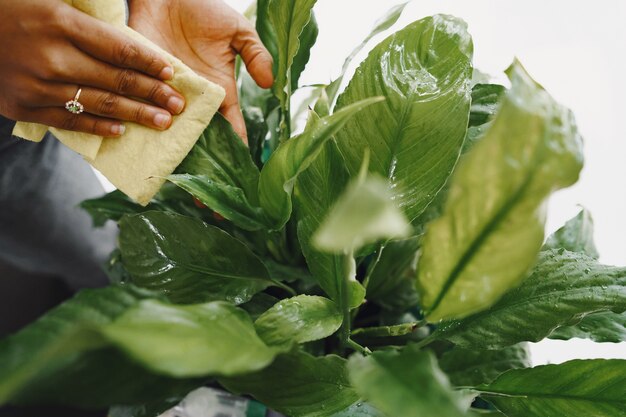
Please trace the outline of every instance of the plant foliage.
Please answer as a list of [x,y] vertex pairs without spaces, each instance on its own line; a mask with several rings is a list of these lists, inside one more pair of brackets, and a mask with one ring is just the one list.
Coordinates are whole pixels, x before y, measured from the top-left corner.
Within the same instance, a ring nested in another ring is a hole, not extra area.
[[537,84],[516,60],[507,71],[511,87],[473,81],[472,40],[462,19],[440,14],[413,22],[375,45],[341,93],[340,88],[354,57],[372,38],[396,24],[406,4],[394,6],[345,62],[339,76],[322,88],[301,134],[293,135],[292,97],[318,34],[312,0],[257,0],[256,29],[274,57],[276,82],[272,90],[259,89],[242,67],[238,70],[239,88],[251,144],[247,148],[224,118],[216,116],[153,203],[141,208],[117,192],[82,203],[98,227],[111,220],[120,225],[119,249],[112,255],[109,268],[114,284],[107,288],[83,291],[18,333],[0,341],[0,404],[67,404],[84,407],[114,406],[112,414],[139,417],[156,415],[193,389],[207,384],[251,397],[290,417],[507,416],[511,417],[624,416],[626,393],[626,361],[585,360],[531,368],[526,342],[581,337],[604,342],[626,341],[626,268],[600,264],[590,214],[584,210],[545,241],[545,207],[552,192],[575,183],[582,167],[581,141],[573,115]]

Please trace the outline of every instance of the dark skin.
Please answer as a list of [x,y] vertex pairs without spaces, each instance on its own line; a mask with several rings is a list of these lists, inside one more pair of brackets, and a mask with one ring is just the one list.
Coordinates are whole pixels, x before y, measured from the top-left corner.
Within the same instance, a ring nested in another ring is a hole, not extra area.
[[[4,57],[0,69],[0,114],[14,120],[39,123],[60,128],[111,137],[122,135],[125,120],[161,130],[169,128],[172,116],[184,112],[184,97],[164,82],[173,76],[171,65],[164,57],[131,39],[118,30],[79,11],[59,0],[3,0],[3,23],[0,27],[0,56]],[[254,29],[246,19],[220,0],[131,0],[130,26],[183,61],[199,74],[223,86],[228,94],[220,110],[245,139],[245,126],[238,102],[234,73],[235,57],[240,54],[252,76],[261,87],[270,87],[273,81],[271,56],[263,46]],[[86,112],[75,116],[64,109],[65,102],[73,98],[79,88],[83,88],[80,100]]]

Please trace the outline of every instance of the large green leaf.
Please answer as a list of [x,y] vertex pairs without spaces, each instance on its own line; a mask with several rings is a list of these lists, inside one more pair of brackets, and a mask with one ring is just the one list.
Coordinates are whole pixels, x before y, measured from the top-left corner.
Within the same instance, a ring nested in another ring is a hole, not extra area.
[[124,266],[132,277],[132,282],[138,286],[160,291],[175,303],[190,303],[220,300],[225,300],[238,304],[246,302],[255,294],[272,285],[266,268],[260,259],[256,257],[248,247],[219,228],[208,225],[197,219],[170,213],[156,212],[149,212],[139,215],[126,217],[121,220],[120,247]]
[[581,252],[595,259],[599,257],[593,237],[593,220],[589,211],[582,209],[579,214],[570,220],[562,227],[549,237],[544,245],[544,249],[558,249],[562,248],[572,252]]
[[531,276],[524,281],[522,285],[509,292],[490,308],[463,319],[444,323],[433,334],[433,338],[443,338],[462,346],[492,349],[496,349],[525,341],[538,341],[548,336],[556,327],[578,323],[585,315],[604,310],[619,313],[626,311],[626,268],[605,266],[584,254],[559,249],[542,251]]
[[190,377],[210,375],[236,375],[261,369],[268,365],[274,358],[277,351],[266,346],[256,333],[252,321],[246,312],[226,302],[216,301],[212,303],[177,306],[153,300],[145,300],[127,311],[102,330],[104,335],[138,362],[156,372],[175,377]]
[[444,372],[448,375],[452,384],[459,386],[469,387],[491,382],[501,374],[511,369],[527,368],[531,366],[530,353],[526,344],[519,344],[502,349],[489,351],[483,350],[472,350],[456,347],[444,353],[439,361],[439,365]]
[[119,190],[116,190],[101,197],[87,200],[80,203],[80,207],[89,213],[92,218],[94,227],[102,227],[108,220],[119,221],[124,215],[131,214],[136,214],[151,210],[162,209],[162,205],[157,202],[151,202],[148,206],[144,207],[134,202]]
[[367,357],[356,354],[351,357],[348,364],[350,380],[357,392],[388,416],[416,417],[429,416],[442,416],[451,417],[464,415],[465,403],[461,396],[453,391],[444,373],[437,367],[436,360],[431,353],[418,350],[412,345],[400,352],[388,351],[379,351]]
[[356,176],[362,163],[364,149],[369,148],[372,156],[369,170],[388,179],[390,188],[394,191],[397,203],[411,221],[418,217],[433,200],[448,178],[458,158],[467,128],[471,97],[470,88],[472,43],[464,22],[451,16],[436,15],[415,22],[394,34],[375,47],[358,69],[346,89],[338,98],[337,109],[371,96],[385,96],[386,102],[368,108],[354,117],[336,135],[337,143],[351,174]]
[[420,243],[420,237],[412,237],[407,239],[393,241],[386,244],[378,262],[372,270],[367,288],[367,299],[390,309],[405,309],[418,304],[418,297],[414,285],[415,264]]
[[332,115],[316,120],[306,128],[303,134],[282,143],[272,155],[262,170],[259,185],[260,202],[268,217],[273,229],[280,229],[285,225],[291,215],[292,207],[291,196],[297,177],[310,166],[321,151],[323,144],[328,140],[353,116],[374,103],[379,102],[382,98],[376,97],[356,103],[341,110]]
[[497,112],[501,98],[506,91],[504,86],[496,84],[475,84],[472,89],[472,98],[470,112],[469,126],[471,127],[483,125],[493,118]]
[[293,353],[279,355],[271,365],[260,372],[233,378],[226,378],[220,379],[220,383],[236,394],[250,394],[267,406],[291,417],[326,417],[342,411],[357,401],[359,397],[350,386],[346,369],[346,361],[340,357],[332,355],[321,357],[315,357],[302,352],[291,352]]
[[345,75],[351,63],[358,54],[367,44],[371,39],[393,26],[398,21],[408,2],[406,2],[394,6],[387,11],[381,18],[376,21],[371,31],[367,36],[349,55],[344,62],[339,77],[331,82],[325,89],[328,97],[328,101],[331,106],[334,103]]
[[258,191],[259,171],[252,159],[248,148],[235,132],[229,122],[217,113],[190,152],[177,169],[175,173],[205,176],[214,183],[213,190],[220,191],[224,186],[227,190],[234,187],[242,190],[245,197],[251,205],[258,205]]
[[528,369],[508,371],[490,384],[481,386],[477,389],[483,392],[483,396],[509,417],[553,417],[557,416],[578,417],[626,417],[626,360],[599,360],[576,360],[557,365],[546,365]]
[[626,312],[622,313],[615,313],[608,311],[604,311],[587,315],[577,324],[558,328],[548,336],[551,339],[567,340],[573,338],[578,338],[589,339],[598,342],[608,342],[617,343],[626,341]]
[[410,226],[403,214],[394,203],[393,196],[385,180],[376,175],[371,175],[366,178],[353,180],[348,186],[345,191],[337,200],[313,237],[313,242],[318,249],[337,254],[350,254],[369,244],[379,241],[405,237],[410,231]]
[[261,208],[252,206],[241,188],[215,181],[204,175],[177,174],[168,176],[169,181],[188,192],[202,203],[243,229],[251,231],[262,230],[265,226],[264,222],[265,218]]
[[503,100],[499,112],[485,135],[465,157],[453,176],[443,215],[428,226],[418,267],[418,281],[423,306],[430,321],[463,317],[489,307],[508,290],[519,284],[535,261],[544,238],[545,208],[547,198],[553,191],[571,185],[577,180],[582,164],[581,141],[571,112],[557,104],[539,85],[534,82],[519,63],[515,62],[507,72],[513,85]]
[[264,313],[255,321],[255,327],[258,334],[267,345],[289,345],[293,342],[298,343],[303,343],[321,339],[330,336],[338,330],[342,323],[343,318],[342,313],[334,302],[326,298],[317,296],[300,295],[279,302]]
[[[284,129],[288,130],[290,103],[292,87],[292,78],[300,74],[292,74],[292,67],[296,67],[301,72],[309,58],[308,51],[316,40],[317,34],[317,25],[308,26],[312,15],[312,9],[317,0],[269,0],[267,7],[267,19],[273,30],[276,43],[275,72],[274,93],[281,103],[284,114]],[[260,23],[264,28],[269,23]],[[301,46],[301,39],[305,43]],[[299,50],[306,51],[299,54]],[[295,61],[297,55],[299,61]]]
[[[296,212],[298,238],[308,265],[316,280],[329,297],[338,303],[343,299],[342,290],[342,282],[345,273],[344,269],[346,255],[338,255],[330,254],[317,250],[312,244],[311,240],[314,233],[319,227],[334,203],[344,190],[348,183],[349,177],[335,144],[332,140],[323,145],[319,155],[299,177],[294,193]],[[350,281],[348,288],[348,296],[350,307],[355,308],[361,304],[365,295],[365,290],[358,281]]]
[[202,383],[201,381],[175,380],[150,374],[111,348],[108,342],[99,335],[98,331],[145,298],[154,294],[127,286],[112,286],[104,289],[85,290],[17,333],[0,341],[0,405],[9,403],[20,404],[61,404],[85,407],[105,407],[111,404],[150,400],[156,396],[167,397],[185,392]]

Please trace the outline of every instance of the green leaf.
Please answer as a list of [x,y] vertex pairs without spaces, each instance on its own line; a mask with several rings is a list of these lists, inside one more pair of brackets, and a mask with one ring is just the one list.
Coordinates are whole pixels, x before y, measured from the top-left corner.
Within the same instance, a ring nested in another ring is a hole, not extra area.
[[367,44],[370,40],[379,34],[392,27],[400,17],[408,2],[406,2],[394,6],[387,11],[385,15],[375,22],[374,26],[368,35],[349,55],[344,62],[339,77],[331,82],[325,89],[328,96],[328,102],[332,105],[335,101],[346,72],[350,64],[359,53]]
[[365,246],[378,241],[404,237],[410,232],[410,226],[403,214],[393,202],[393,196],[385,180],[375,175],[371,175],[363,180],[356,179],[349,185],[346,190],[337,200],[313,237],[313,243],[318,249],[337,254],[347,254],[352,253]]
[[17,333],[0,341],[0,404],[56,404],[95,408],[104,407],[114,404],[149,401],[156,397],[168,397],[188,391],[201,384],[199,380],[174,380],[149,373],[120,354],[109,346],[108,342],[97,332],[124,312],[152,294],[129,286],[112,286],[107,288],[83,291]]
[[334,302],[326,298],[317,296],[300,295],[279,302],[269,309],[256,320],[255,327],[258,334],[267,345],[289,345],[293,342],[302,343],[326,338],[336,332],[342,324],[343,317],[342,313]]
[[475,84],[472,89],[472,99],[470,113],[469,125],[470,127],[482,125],[486,123],[496,115],[502,97],[505,93],[506,89],[504,86],[496,84]]
[[501,374],[511,369],[527,368],[531,366],[530,353],[526,344],[518,344],[499,350],[470,350],[456,347],[444,353],[439,361],[439,365],[444,372],[449,376],[452,385],[469,387],[491,382]]
[[542,251],[532,274],[518,287],[509,292],[490,308],[463,319],[444,323],[433,333],[433,338],[443,338],[461,346],[491,349],[497,349],[524,341],[536,342],[548,336],[555,328],[576,323],[587,314],[608,310],[618,313],[626,312],[626,268],[601,265],[596,260],[581,253],[575,253],[560,249]]
[[[228,189],[233,187],[241,189],[250,205],[254,206],[258,204],[258,191],[259,171],[252,159],[248,148],[237,135],[228,121],[217,113],[190,152],[177,169],[175,173],[205,176],[219,186],[212,189],[221,192],[223,186]],[[212,200],[219,200],[223,195],[219,194]]]
[[132,277],[132,283],[142,287],[160,291],[175,303],[190,303],[223,300],[238,304],[248,301],[255,294],[272,285],[267,269],[248,247],[217,227],[208,225],[197,219],[169,213],[155,212],[147,212],[146,214],[124,217],[120,223],[120,247],[124,266]]
[[259,370],[270,364],[274,358],[276,351],[266,346],[256,333],[252,321],[246,312],[228,303],[219,301],[203,304],[176,306],[153,300],[145,300],[127,311],[102,330],[105,336],[139,363],[156,372],[175,377],[190,377],[210,375],[224,375],[229,376]]
[[202,203],[232,222],[239,227],[245,230],[254,231],[265,229],[264,223],[265,219],[264,214],[261,208],[252,206],[245,195],[242,189],[234,186],[214,181],[208,177],[203,175],[178,174],[178,175],[169,175],[168,180],[186,191],[197,199]]
[[548,365],[522,370],[514,370],[507,372],[490,384],[481,386],[477,389],[483,392],[483,396],[509,417],[552,417],[556,416],[579,417],[599,416],[606,417],[621,417],[625,415],[626,405],[626,361],[622,360],[576,360],[557,365]]
[[587,315],[577,324],[570,326],[559,327],[549,335],[549,339],[554,339],[567,340],[573,338],[589,339],[598,342],[605,342],[617,343],[626,341],[626,313],[616,313],[604,311]]
[[270,0],[257,0],[257,10],[256,29],[261,40],[272,56],[274,61],[274,74],[276,72],[278,61],[278,47],[275,30],[273,27],[269,17],[270,10],[269,8]]
[[302,352],[294,352],[279,355],[271,365],[260,372],[233,378],[220,378],[220,383],[235,394],[250,394],[262,403],[275,410],[291,417],[326,417],[342,411],[357,401],[359,397],[350,386],[346,369],[346,360],[334,355],[315,357]]
[[534,82],[519,63],[515,62],[507,71],[513,86],[504,98],[498,114],[486,134],[465,157],[453,176],[443,215],[428,225],[418,267],[418,283],[423,307],[427,312],[427,318],[432,322],[444,319],[460,318],[489,307],[507,291],[520,283],[534,263],[544,238],[545,209],[547,197],[554,191],[575,183],[582,166],[581,139],[577,132],[572,113],[558,104],[538,85]]
[[98,198],[86,200],[80,203],[80,207],[88,212],[92,218],[94,227],[102,227],[108,220],[119,221],[125,215],[142,213],[149,210],[162,209],[161,205],[156,202],[152,202],[146,208],[134,202],[119,190],[116,190]]
[[351,357],[348,364],[350,380],[357,392],[388,416],[419,417],[430,415],[451,417],[464,415],[464,401],[457,393],[453,392],[444,373],[437,367],[436,360],[429,352],[420,351],[412,345],[400,352],[390,351],[378,351],[367,357],[356,354]]
[[324,143],[332,137],[350,118],[368,106],[381,100],[377,97],[359,102],[343,109],[330,116],[317,120],[301,135],[282,143],[272,155],[261,172],[259,185],[260,203],[275,230],[281,229],[286,223],[291,215],[292,207],[291,196],[296,179],[314,160],[319,154]]
[[543,249],[558,249],[562,248],[572,252],[580,252],[585,254],[594,259],[598,259],[599,255],[593,239],[593,220],[589,211],[582,209],[579,214],[570,220],[561,228],[548,238]]
[[375,47],[358,69],[344,92],[338,97],[337,110],[371,96],[385,96],[385,102],[368,108],[354,117],[335,136],[349,171],[354,176],[358,173],[363,159],[363,150],[369,148],[372,156],[369,170],[386,178],[395,194],[397,203],[411,222],[418,217],[432,201],[445,183],[457,161],[466,132],[471,100],[471,68],[472,43],[464,22],[449,16],[437,15],[414,22],[391,36]]
[[376,409],[371,405],[362,401],[358,401],[346,409],[337,413],[332,415],[331,417],[385,417],[381,412]]
[[[276,55],[274,93],[281,103],[281,107],[285,113],[285,120],[288,119],[292,86],[292,77],[299,74],[292,74],[292,65],[301,71],[308,60],[308,51],[315,41],[317,34],[317,25],[308,26],[312,15],[312,9],[317,0],[270,0],[267,6],[267,18],[274,31],[276,43]],[[301,38],[304,43],[302,47],[303,52],[298,53],[301,49]],[[298,55],[298,61],[294,61]],[[266,26],[267,22],[261,25]]]
[[[343,160],[333,140],[322,146],[320,154],[299,177],[294,194],[296,213],[298,238],[308,265],[318,283],[328,296],[336,302],[342,302],[342,282],[345,273],[344,268],[346,256],[330,254],[317,250],[312,244],[311,240],[314,233],[319,227],[336,200],[341,195],[348,183],[349,177],[344,165]],[[349,282],[348,293],[350,307],[355,308],[361,304],[365,295],[365,290],[359,282],[353,280]]]
[[298,88],[300,77],[309,61],[312,48],[316,42],[319,32],[317,21],[315,17],[315,13],[311,9],[311,16],[309,21],[303,29],[299,36],[299,47],[291,68],[291,90],[294,91]]
[[420,242],[420,237],[412,237],[407,239],[393,241],[386,244],[379,260],[372,271],[367,288],[367,299],[389,309],[405,309],[418,304],[418,296],[414,286],[415,265]]

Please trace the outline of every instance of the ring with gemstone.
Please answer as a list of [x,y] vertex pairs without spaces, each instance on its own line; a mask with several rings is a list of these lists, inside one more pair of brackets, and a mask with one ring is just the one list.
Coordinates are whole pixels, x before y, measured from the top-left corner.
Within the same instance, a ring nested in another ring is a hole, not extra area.
[[84,110],[84,106],[77,100],[79,100],[82,89],[79,88],[73,100],[67,101],[65,104],[65,109],[74,114],[79,114],[83,112]]

